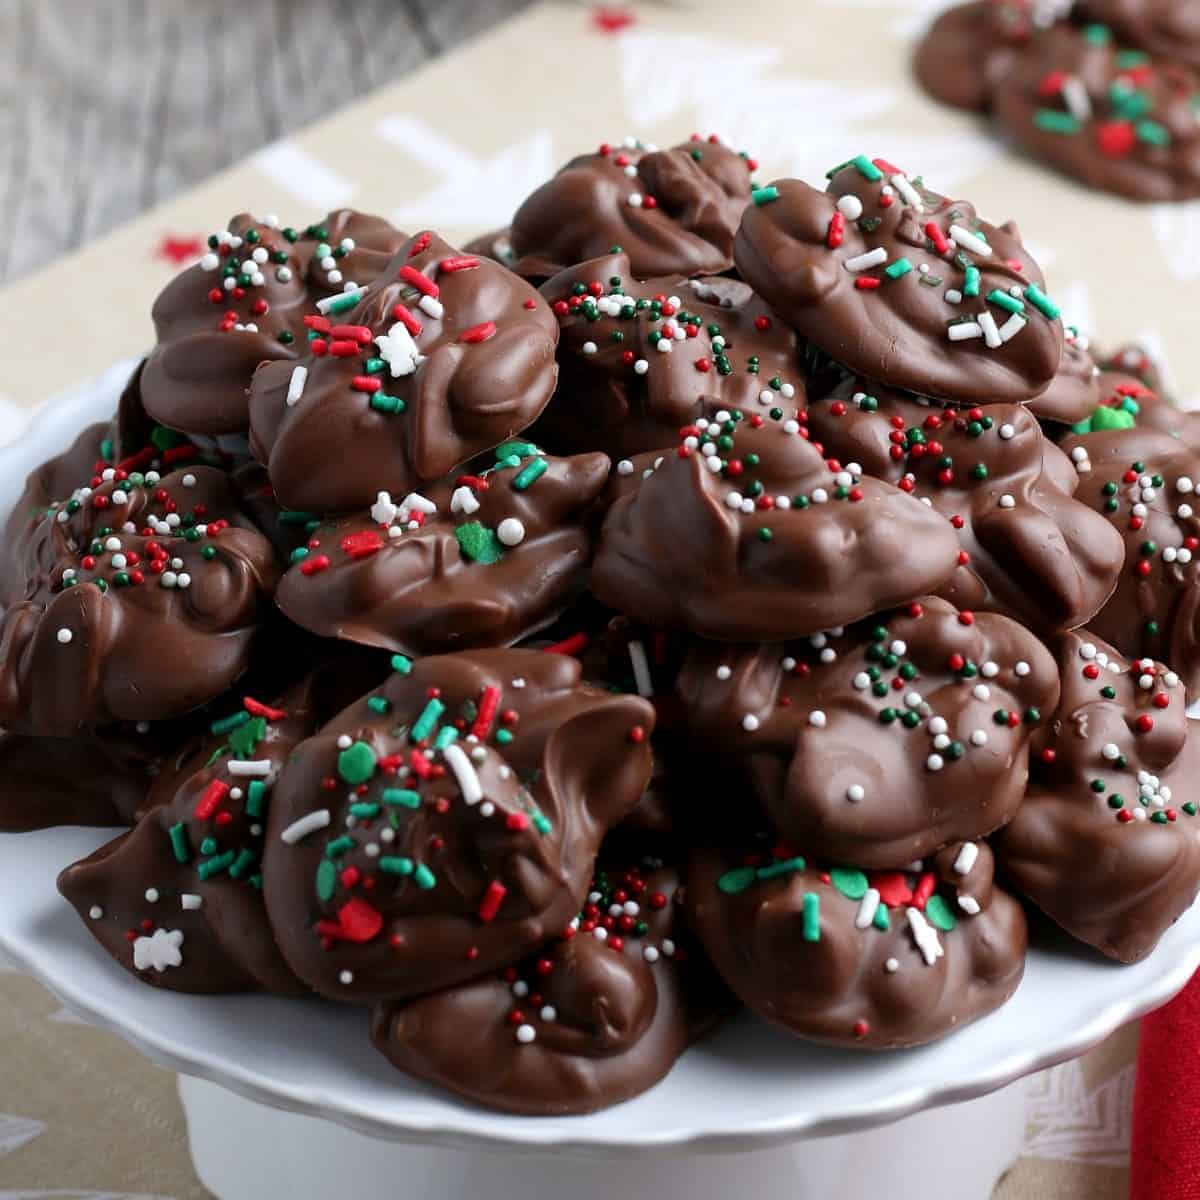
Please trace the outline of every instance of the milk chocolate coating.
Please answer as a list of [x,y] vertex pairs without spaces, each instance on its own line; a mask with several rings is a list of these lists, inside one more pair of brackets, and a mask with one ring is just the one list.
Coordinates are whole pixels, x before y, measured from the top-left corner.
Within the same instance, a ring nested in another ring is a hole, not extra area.
[[511,228],[506,226],[478,236],[465,243],[463,247],[464,253],[489,257],[507,267],[513,267],[516,261],[511,242]]
[[[597,598],[657,628],[685,628],[701,636],[725,640],[753,640],[801,636],[842,624],[940,587],[955,569],[959,550],[954,531],[943,518],[890,484],[828,462],[800,432],[792,410],[770,409],[771,415],[696,422],[677,451],[670,451],[633,493],[622,496],[608,510],[590,584]],[[711,461],[723,464],[719,472],[708,468]]]
[[88,929],[121,966],[149,984],[180,992],[231,992],[258,989],[295,994],[305,990],[284,963],[270,930],[262,897],[261,863],[264,831],[272,788],[292,752],[321,719],[321,684],[312,678],[263,704],[251,696],[215,722],[211,731],[159,777],[151,791],[147,811],[133,831],[114,840],[59,874],[58,888],[79,913]]
[[722,408],[755,411],[804,399],[804,378],[795,336],[744,283],[720,276],[693,280],[677,275],[639,280],[632,275],[628,254],[599,258],[562,271],[540,289],[560,319],[559,389],[530,434],[560,454],[600,448],[616,459],[677,444],[680,427]]
[[1088,457],[1075,463],[1082,476],[1076,497],[1102,513],[1125,539],[1125,562],[1115,593],[1089,624],[1090,631],[1113,644],[1122,654],[1168,662],[1181,676],[1189,691],[1200,686],[1200,577],[1196,555],[1200,547],[1200,513],[1194,512],[1196,482],[1200,480],[1200,455],[1167,433],[1137,428],[1071,436],[1062,446],[1071,455],[1081,448]]
[[[739,273],[784,319],[826,353],[855,372],[893,386],[943,399],[981,404],[1030,400],[1048,387],[1059,366],[1064,335],[1057,308],[1045,295],[1044,278],[1011,223],[998,227],[979,219],[970,203],[946,199],[888,163],[860,158],[833,171],[824,194],[797,180],[782,180],[756,193],[756,202],[745,211],[734,248]],[[873,266],[862,256],[874,253],[883,257]],[[953,341],[964,329],[971,337]]]
[[1043,19],[1052,19],[1056,14],[1052,5],[1045,14],[1033,12],[1035,5],[1017,0],[974,0],[955,6],[940,14],[916,46],[913,65],[918,82],[938,100],[947,105],[976,112],[984,112],[990,107],[992,90],[1001,85],[1015,58],[1040,30]]
[[875,616],[855,627],[792,643],[734,647],[695,642],[676,685],[687,711],[692,742],[733,763],[786,839],[827,860],[890,869],[928,855],[950,842],[983,837],[1011,820],[1025,791],[1030,735],[1050,717],[1058,698],[1057,672],[1051,655],[1031,633],[1001,615],[960,613],[944,600],[929,598],[906,609]]
[[82,727],[123,720],[161,720],[181,714],[217,696],[242,672],[277,575],[270,544],[239,514],[228,477],[210,467],[185,468],[162,477],[96,478],[48,512],[30,538],[21,559],[22,599],[8,608],[0,625],[0,720],[7,728],[48,736],[71,736]]
[[[1144,384],[1139,376],[1106,368],[1097,379],[1102,402],[1086,421],[1073,426],[1074,433],[1101,432],[1124,425],[1151,434],[1164,434],[1174,439],[1191,451],[1200,451],[1200,415],[1181,410],[1159,392]],[[1113,412],[1121,415],[1114,419]]]
[[1088,339],[1069,326],[1065,331],[1062,357],[1057,373],[1047,389],[1028,403],[1029,410],[1040,420],[1069,425],[1086,419],[1101,402],[1102,398],[1098,379],[1099,369],[1092,356]]
[[921,404],[910,396],[851,376],[809,408],[808,428],[827,454],[862,464],[865,471],[895,483],[945,517],[958,535],[962,555],[958,569],[937,592],[960,608],[1000,612],[1039,632],[1078,627],[1095,615],[1114,591],[1125,556],[1120,538],[1088,505],[1071,497],[1078,479],[1061,452],[1045,439],[1034,416],[1024,406],[998,404],[976,409],[949,409]]
[[[343,1001],[362,1003],[403,998],[448,987],[514,961],[563,928],[582,903],[602,836],[634,806],[649,776],[653,709],[639,698],[612,696],[581,683],[579,663],[565,656],[532,651],[484,650],[399,663],[399,668],[379,689],[342,712],[295,752],[274,788],[264,861],[265,894],[273,928],[287,962],[314,990]],[[446,745],[446,728],[460,730],[458,740]]]
[[513,218],[510,234],[514,270],[528,278],[546,278],[578,263],[621,250],[627,254],[637,276],[716,274],[731,267],[733,239],[743,209],[749,200],[753,161],[724,145],[714,136],[706,140],[693,139],[662,151],[630,139],[574,158],[525,200]]
[[1054,720],[1036,734],[1029,793],[1013,821],[994,841],[998,862],[1015,887],[1069,933],[1118,961],[1134,962],[1151,953],[1163,933],[1190,906],[1200,887],[1200,821],[1197,817],[1200,744],[1185,713],[1187,700],[1178,676],[1163,664],[1147,660],[1132,662],[1087,630],[1063,635],[1055,643],[1062,679],[1062,699]]
[[1156,360],[1151,352],[1137,343],[1128,343],[1107,356],[1101,356],[1099,363],[1102,370],[1110,372],[1124,373],[1132,376],[1162,399],[1170,400],[1161,364]]
[[383,219],[345,209],[329,213],[324,221],[300,230],[259,221],[247,214],[236,215],[225,229],[209,237],[209,250],[198,263],[180,273],[158,296],[152,311],[158,343],[146,363],[140,379],[141,400],[150,416],[170,428],[202,435],[245,433],[249,423],[246,393],[257,365],[269,361],[296,362],[306,340],[303,318],[317,298],[339,293],[347,284],[370,285],[405,239]]
[[688,912],[693,925],[724,981],[756,1014],[798,1036],[835,1045],[880,1049],[910,1047],[937,1039],[998,1008],[1012,996],[1023,974],[1028,925],[1019,903],[993,884],[993,857],[986,843],[953,843],[921,868],[882,872],[822,865],[781,847],[770,851],[766,839],[726,848],[700,849],[692,856],[686,876]]
[[311,322],[317,336],[300,362],[270,362],[256,372],[251,389],[251,441],[256,457],[267,464],[279,500],[288,508],[318,512],[345,512],[371,505],[381,489],[403,497],[526,428],[543,409],[555,387],[557,324],[547,305],[527,283],[489,259],[463,255],[435,234],[423,233],[410,240],[354,307]]
[[313,632],[414,655],[510,643],[549,623],[582,591],[593,540],[585,519],[608,477],[608,459],[600,453],[561,458],[542,456],[531,443],[517,442],[500,446],[491,462],[479,461],[477,474],[445,477],[413,500],[381,494],[370,511],[322,523],[310,536],[306,553],[284,575],[277,594],[278,605],[292,621]]
[[1109,25],[1118,39],[1161,58],[1178,60],[1200,69],[1200,8],[1188,0],[1082,0],[1080,17]]
[[[994,111],[1004,126],[1029,152],[1093,188],[1113,192],[1133,200],[1151,202],[1183,201],[1200,196],[1200,117],[1197,112],[1200,76],[1185,64],[1156,60],[1129,62],[1129,53],[1103,25],[1082,29],[1066,24],[1049,31],[1017,62],[994,97]],[[1058,79],[1068,83],[1055,94],[1043,95]]]
[[[701,953],[694,949],[677,915],[681,892],[674,868],[610,869],[593,882],[588,908],[559,937],[513,968],[399,1005],[386,1003],[374,1009],[371,1034],[376,1047],[397,1067],[491,1108],[530,1115],[587,1113],[632,1098],[661,1080],[694,1037],[711,1023],[720,989]],[[615,918],[607,912],[618,892],[627,899],[614,904],[633,909],[632,915]]]

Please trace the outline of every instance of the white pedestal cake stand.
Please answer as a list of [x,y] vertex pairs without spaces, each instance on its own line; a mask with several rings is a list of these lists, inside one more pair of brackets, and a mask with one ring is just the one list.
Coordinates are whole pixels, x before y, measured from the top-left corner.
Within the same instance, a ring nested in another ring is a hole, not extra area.
[[[365,1012],[322,1002],[265,996],[195,997],[149,989],[113,964],[54,889],[56,873],[115,832],[67,827],[0,838],[0,947],[83,1017],[120,1034],[151,1059],[179,1072],[196,1171],[220,1200],[305,1199],[347,1194],[358,1200],[481,1198],[485,1200],[610,1200],[615,1196],[653,1196],[658,1200],[724,1200],[747,1193],[757,1200],[828,1200],[902,1192],[931,1200],[984,1200],[1019,1150],[1023,1120],[1021,1077],[1089,1050],[1120,1025],[1169,1000],[1200,966],[1200,903],[1168,932],[1152,957],[1131,967],[1116,966],[1039,924],[1022,985],[1008,1006],[947,1039],[918,1050],[882,1055],[837,1051],[797,1042],[744,1015],[687,1052],[664,1082],[629,1103],[583,1118],[521,1118],[486,1112],[395,1072],[369,1045]],[[67,444],[82,425],[111,413],[122,376],[117,371],[100,387],[84,390],[42,412],[17,444],[0,451],[0,513],[9,510],[29,469]]]

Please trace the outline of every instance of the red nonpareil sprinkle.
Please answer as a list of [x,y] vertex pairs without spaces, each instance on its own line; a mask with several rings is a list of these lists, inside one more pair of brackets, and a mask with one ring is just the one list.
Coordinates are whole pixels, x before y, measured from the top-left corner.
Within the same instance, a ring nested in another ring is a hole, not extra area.
[[1158,708],[1163,709],[1168,707],[1170,703],[1170,699],[1167,693],[1161,692],[1154,695],[1152,703]]
[[1136,573],[1143,578],[1148,577],[1152,571],[1152,566],[1149,560],[1142,560],[1137,562],[1134,569]]
[[469,328],[460,335],[459,342],[467,344],[478,344],[486,341],[495,336],[497,329],[496,324],[491,321],[486,321]]
[[464,255],[447,257],[439,261],[438,268],[440,273],[451,273],[478,268],[481,262],[477,257]]
[[423,330],[422,322],[403,304],[398,302],[393,305],[391,310],[393,317],[403,325],[412,337],[418,337]]
[[264,717],[268,722],[272,722],[284,719],[288,715],[285,710],[274,708],[262,703],[251,697],[247,696],[243,698],[243,706],[251,715]]
[[1090,680],[1094,680],[1100,676],[1100,668],[1095,663],[1089,663],[1083,668],[1083,672],[1084,677]]
[[300,568],[302,575],[307,576],[312,576],[321,573],[330,567],[330,561],[327,556],[322,554],[304,559],[301,563]]
[[544,652],[562,654],[574,656],[585,650],[590,642],[589,635],[581,631],[574,634],[558,642],[544,648]]
[[1060,94],[1068,78],[1067,72],[1060,70],[1054,70],[1047,73],[1040,82],[1038,86],[1038,95],[1044,98],[1053,98]]
[[1123,809],[1117,812],[1117,819],[1122,823],[1127,823],[1134,820],[1132,812],[1127,809]]
[[1097,148],[1105,157],[1118,158],[1127,157],[1137,145],[1137,134],[1133,124],[1125,121],[1099,122],[1095,128],[1095,140]]
[[652,210],[657,208],[658,202],[654,196],[648,195],[643,197],[642,208]]
[[418,291],[424,296],[435,298],[439,297],[440,291],[438,285],[421,272],[410,266],[406,265],[400,269],[399,275],[400,279]]
[[536,299],[528,298],[523,303],[524,308],[531,311],[535,309],[537,305]]
[[960,550],[958,557],[958,565],[965,566],[970,562],[970,556],[968,552],[964,550]]
[[1154,718],[1148,714],[1141,714],[1136,718],[1135,725],[1136,730],[1141,733],[1148,733],[1152,731],[1154,727]]
[[855,281],[855,287],[859,290],[878,290],[881,286],[881,281],[877,278],[866,276],[858,276]]
[[408,257],[411,259],[428,248],[432,238],[432,233],[428,231],[424,231],[415,238],[408,252]]
[[952,671],[957,672],[961,671],[965,665],[965,659],[963,655],[959,653],[952,653],[949,659],[949,665]]
[[868,1022],[860,1019],[853,1024],[853,1035],[857,1038],[861,1039],[867,1036],[870,1028]]
[[494,920],[498,913],[501,904],[507,892],[506,886],[498,880],[492,880],[489,884],[480,903],[477,913],[480,920],[485,923],[489,923]]
[[206,788],[196,806],[194,813],[195,818],[199,820],[206,820],[210,818],[230,791],[230,785],[220,780],[212,780]]
[[498,708],[501,696],[500,690],[497,686],[489,685],[483,691],[480,698],[477,715],[471,727],[471,735],[483,740],[487,735]]
[[702,357],[697,359],[694,365],[696,370],[703,373],[708,373],[711,369],[712,364],[710,359],[706,357]]
[[908,610],[909,616],[913,618],[921,618],[924,613],[923,605],[917,602],[914,602],[909,605]]
[[347,534],[343,537],[340,544],[343,551],[352,558],[359,559],[368,557],[379,551],[384,545],[383,538],[376,529],[368,529]]
[[331,323],[327,317],[321,315],[311,314],[303,316],[303,324],[309,329],[319,333],[331,334],[332,328]]
[[844,214],[839,211],[835,211],[830,220],[827,231],[826,242],[829,249],[835,249],[841,246],[844,240],[845,228],[846,224]]
[[964,610],[958,614],[958,619],[959,623],[965,626],[970,626],[974,624],[974,614],[970,611]]
[[890,208],[895,202],[893,194],[885,193],[879,197],[878,203],[881,208]]
[[1048,765],[1052,765],[1056,762],[1057,756],[1056,750],[1051,747],[1044,747],[1040,753],[1040,757],[1042,762]]
[[224,296],[223,291],[218,288],[214,288],[209,291],[208,296],[209,301],[214,304],[219,304],[223,302]]
[[632,743],[639,744],[645,741],[646,733],[645,728],[639,725],[635,725],[628,731],[628,740]]
[[525,813],[519,812],[515,812],[510,814],[506,817],[505,824],[507,829],[511,831],[517,832],[525,830],[529,824],[529,820]]

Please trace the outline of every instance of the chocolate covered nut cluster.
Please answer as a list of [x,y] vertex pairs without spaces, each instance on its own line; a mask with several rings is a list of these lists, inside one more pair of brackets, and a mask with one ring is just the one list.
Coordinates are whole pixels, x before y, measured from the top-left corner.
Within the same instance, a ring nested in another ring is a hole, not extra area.
[[[910,170],[862,153],[833,168],[824,184],[753,181],[756,164],[714,137],[660,151],[633,138],[573,160],[520,206],[507,229],[458,249],[430,229],[408,234],[346,209],[307,227],[237,216],[154,305],[158,340],[112,414],[35,471],[0,533],[0,827],[20,831],[64,822],[124,826],[57,881],[85,928],[127,973],[167,993],[274,992],[356,1007],[382,1060],[469,1101],[519,1115],[586,1113],[643,1093],[739,1002],[786,1036],[852,1049],[914,1047],[989,1017],[1019,985],[1030,935],[1023,901],[1098,952],[1126,962],[1145,957],[1200,890],[1189,688],[1200,675],[1194,608],[1199,435],[1136,347],[1105,357],[1062,320],[1048,283],[1011,222],[990,223]],[[1058,6],[1011,1],[947,15],[931,48],[989,46],[982,70],[948,80],[947,91],[974,105],[1056,36],[1098,39]],[[1166,25],[1148,9],[1094,5],[1129,36]]]

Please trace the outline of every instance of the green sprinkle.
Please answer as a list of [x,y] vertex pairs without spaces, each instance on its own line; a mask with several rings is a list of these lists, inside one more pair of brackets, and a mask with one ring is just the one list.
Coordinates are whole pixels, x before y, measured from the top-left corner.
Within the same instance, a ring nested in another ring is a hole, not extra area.
[[340,777],[353,787],[366,782],[373,776],[377,763],[377,756],[371,746],[360,740],[339,753],[337,766]]
[[1113,809],[1120,809],[1124,807],[1125,802],[1123,797],[1119,794],[1113,792],[1107,799],[1108,806]]
[[231,751],[239,758],[247,759],[254,753],[267,732],[267,722],[265,718],[260,716],[248,720],[235,728],[228,740]]
[[1025,299],[1050,320],[1058,319],[1061,315],[1061,310],[1040,288],[1037,284],[1030,283],[1024,290]]
[[541,457],[541,450],[534,443],[518,440],[514,440],[505,443],[495,449],[494,454],[497,460],[501,462],[511,457],[521,458],[532,457]]
[[402,675],[408,675],[412,669],[412,660],[406,656],[401,654],[396,654],[392,656],[390,663],[392,670]]
[[200,849],[201,853],[205,855],[214,855],[219,847],[219,845],[215,838],[210,836],[203,839]]
[[[456,527],[455,534],[462,554],[465,558],[482,565],[490,565],[496,563],[503,557],[503,547],[494,531],[478,522],[469,522]],[[543,462],[542,469],[546,469]],[[514,480],[515,487],[518,480]]]
[[414,881],[421,890],[432,890],[436,885],[436,878],[428,866],[423,863],[416,865],[414,872]]
[[239,853],[229,869],[230,876],[237,879],[242,877],[246,872],[257,860],[255,852],[248,848],[243,848]]
[[412,860],[406,857],[395,857],[385,856],[378,859],[378,868],[385,873],[400,876],[408,876],[413,874],[415,868]]
[[392,706],[390,701],[386,698],[382,696],[373,696],[368,699],[367,704],[368,708],[373,712],[382,715],[386,714],[390,711]]
[[205,880],[228,869],[234,861],[235,856],[232,850],[217,857],[211,858],[200,864],[197,869],[198,878]]
[[372,357],[367,359],[364,365],[364,369],[367,374],[371,375],[379,373],[385,369],[388,365],[385,359],[377,357]]
[[1151,814],[1150,820],[1158,824],[1165,824],[1168,822],[1168,818],[1165,812],[1161,811],[1157,811]]
[[325,854],[327,858],[333,859],[354,848],[355,844],[353,838],[344,835],[329,842],[325,848]]
[[539,456],[529,463],[512,481],[513,490],[523,491],[530,487],[548,469],[545,459]]
[[962,289],[964,296],[971,297],[977,297],[980,292],[980,286],[981,274],[978,268],[972,265],[967,267],[965,273],[965,281]]
[[742,866],[730,870],[721,875],[717,881],[717,886],[720,891],[729,895],[736,895],[748,889],[757,880],[757,870],[751,866]]
[[432,734],[440,719],[445,707],[444,703],[440,699],[432,698],[428,702],[415,723],[410,733],[410,740],[414,742],[424,741]]
[[1082,127],[1080,121],[1070,114],[1056,110],[1042,108],[1035,112],[1033,122],[1036,128],[1045,132],[1067,135],[1073,135],[1079,133]]
[[1182,804],[1183,811],[1190,816],[1195,816],[1197,813],[1197,805],[1191,801],[1187,801]]
[[553,826],[549,819],[541,812],[538,812],[533,815],[532,821],[534,826],[542,836],[546,836],[553,832]]
[[1020,314],[1025,312],[1025,305],[1019,300],[1000,289],[994,289],[986,296],[989,302],[1011,313]]
[[804,941],[812,943],[819,942],[820,938],[820,899],[818,895],[810,892],[805,894],[803,898],[802,934]]
[[1138,138],[1145,143],[1158,146],[1168,146],[1172,140],[1170,133],[1165,126],[1152,120],[1140,120],[1135,126]]
[[256,779],[249,782],[246,791],[246,798],[245,809],[246,815],[252,818],[262,817],[264,803],[266,795],[266,786],[264,782]]
[[396,414],[406,412],[406,402],[401,398],[380,391],[371,395],[369,402],[369,408],[387,414]]
[[319,899],[323,902],[330,900],[336,889],[338,874],[337,866],[327,859],[320,861],[316,875],[316,891]]
[[857,155],[846,165],[852,165],[867,181],[876,182],[883,179],[883,172],[869,159],[864,155]]
[[459,731],[451,725],[447,725],[440,730],[434,742],[434,748],[438,750],[443,750],[448,746],[452,744],[458,739]]
[[282,525],[306,525],[312,520],[317,518],[317,514],[301,511],[281,511],[277,517],[277,522]]
[[513,732],[502,728],[496,731],[495,738],[496,743],[502,745],[508,745],[513,741],[514,737]]
[[842,895],[851,900],[859,900],[865,895],[869,885],[867,877],[862,871],[854,868],[836,867],[831,869],[830,876],[833,884]]
[[752,202],[757,206],[762,206],[778,199],[780,194],[778,188],[772,185],[755,189],[751,193]]
[[171,826],[168,832],[176,862],[187,863],[190,859],[190,848],[187,837],[186,826],[183,821]]
[[902,257],[885,268],[885,274],[890,278],[894,280],[902,278],[913,270],[913,265],[907,257]]
[[210,767],[222,757],[230,753],[230,749],[227,745],[223,745],[214,750],[204,764],[204,768]]
[[1084,35],[1089,44],[1096,46],[1108,45],[1111,40],[1111,30],[1103,24],[1093,23],[1084,27]]
[[767,880],[787,875],[804,870],[806,866],[805,860],[798,856],[786,859],[779,860],[757,870],[756,875],[757,880]]
[[389,788],[383,790],[382,795],[383,802],[388,805],[405,807],[414,810],[419,809],[421,802],[420,793],[407,789]]
[[337,314],[350,310],[356,306],[364,293],[365,289],[360,291],[345,293],[334,298],[325,305],[324,315]]
[[954,929],[956,922],[955,917],[947,901],[939,893],[935,893],[928,898],[925,908],[925,914],[930,923],[943,932],[948,932]]
[[873,924],[878,929],[885,932],[890,929],[890,918],[886,906],[881,903],[876,910],[873,920]]

